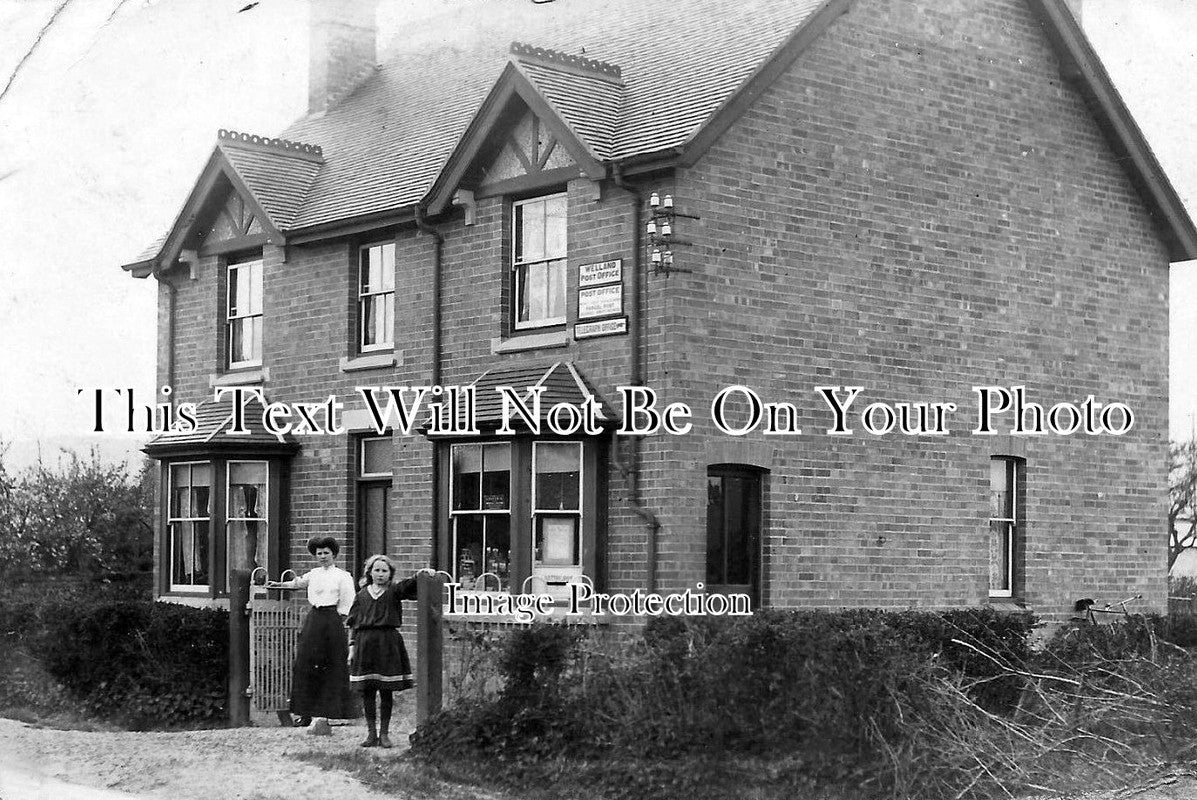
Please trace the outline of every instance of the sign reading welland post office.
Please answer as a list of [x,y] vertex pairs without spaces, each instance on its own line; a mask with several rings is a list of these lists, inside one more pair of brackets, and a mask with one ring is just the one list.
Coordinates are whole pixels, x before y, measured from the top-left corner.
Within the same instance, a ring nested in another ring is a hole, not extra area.
[[579,288],[583,288],[602,285],[610,283],[620,283],[622,279],[622,259],[601,262],[581,265],[579,269]]

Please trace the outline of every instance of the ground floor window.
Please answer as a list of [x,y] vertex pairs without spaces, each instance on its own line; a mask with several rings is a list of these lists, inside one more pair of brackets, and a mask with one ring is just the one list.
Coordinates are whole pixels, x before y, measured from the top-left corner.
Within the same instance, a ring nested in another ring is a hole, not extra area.
[[390,436],[376,437],[358,438],[356,457],[356,476],[357,518],[355,561],[359,573],[366,558],[375,554],[385,554],[387,550],[388,531],[392,528],[389,511],[393,477],[393,442]]
[[707,478],[707,548],[706,587],[708,592],[746,594],[751,596],[754,607],[760,604],[760,561],[762,518],[762,472],[748,467],[732,465],[718,465],[709,467]]
[[444,445],[448,451],[446,480],[448,491],[445,536],[440,550],[448,570],[466,590],[514,592],[545,592],[565,598],[571,580],[597,580],[598,518],[600,511],[600,443],[596,440],[544,440],[518,438],[500,442],[480,442]]
[[282,464],[278,459],[229,458],[221,457],[203,461],[176,461],[165,464],[166,491],[162,555],[163,579],[161,589],[166,592],[220,595],[227,594],[231,570],[265,568],[274,576],[280,569],[280,504]]
[[1024,472],[1020,459],[1009,457],[993,457],[990,461],[990,512],[988,538],[989,597],[1007,598],[1016,596],[1022,576],[1023,545],[1022,538],[1022,491],[1020,486]]

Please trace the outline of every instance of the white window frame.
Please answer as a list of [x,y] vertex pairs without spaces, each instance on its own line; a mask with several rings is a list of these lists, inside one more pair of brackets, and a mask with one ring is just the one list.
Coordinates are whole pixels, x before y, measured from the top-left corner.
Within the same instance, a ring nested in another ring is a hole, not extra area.
[[[568,293],[566,286],[568,267],[568,243],[564,246],[561,252],[552,254],[546,252],[542,258],[525,261],[519,259],[517,231],[522,208],[560,198],[566,200],[564,240],[568,240],[568,206],[567,193],[560,192],[530,198],[513,202],[511,220],[511,268],[510,275],[511,297],[511,318],[513,331],[564,325],[567,319]],[[561,316],[524,320],[520,320],[520,310],[523,303],[520,288],[520,272],[535,265],[547,264],[551,270],[558,262],[560,267],[561,303]]]
[[[228,264],[226,271],[226,332],[227,336],[226,359],[230,369],[262,366],[263,314],[263,260],[258,258]],[[243,269],[255,269],[256,275],[251,275],[250,296],[247,302],[238,298],[240,307],[234,306],[234,291],[237,284],[237,271]],[[237,332],[243,337],[246,326],[252,331],[250,358],[243,360],[235,360],[234,344]],[[255,308],[254,295],[255,288],[257,302]]]
[[[225,540],[224,560],[226,587],[231,587],[232,583],[231,578],[232,524],[238,522],[260,522],[266,539],[265,543],[267,563],[259,566],[268,566],[270,551],[270,534],[269,513],[270,491],[270,461],[258,459],[229,459],[225,464],[225,511],[224,518]],[[232,473],[234,464],[260,464],[264,466],[266,476],[263,494],[258,507],[263,516],[255,517],[233,517]]]
[[[507,517],[508,547],[507,559],[509,581],[511,572],[511,565],[515,557],[512,539],[514,526],[513,515],[514,494],[516,485],[515,470],[516,462],[515,443],[507,441],[493,442],[479,442],[452,445],[450,449],[449,470],[449,516],[451,529],[450,570],[455,581],[460,581],[458,558],[458,518],[469,516],[484,516]],[[484,481],[486,461],[485,454],[486,448],[506,447],[508,452],[508,476],[507,507],[502,509],[486,509],[480,495],[478,509],[457,509],[455,501],[456,484],[455,455],[462,448],[480,448],[479,490],[481,494]],[[483,560],[487,551],[487,527],[484,521],[482,545]],[[487,571],[484,563],[475,568],[475,579]],[[516,587],[509,587],[506,592]],[[478,586],[480,591],[486,590]]]
[[[389,435],[382,436],[364,436],[359,438],[358,455],[358,471],[357,478],[362,479],[372,479],[393,478],[393,460],[394,456],[393,443],[393,437]],[[366,466],[366,451],[368,443],[381,441],[392,443],[392,461],[387,471],[383,472],[368,472]]]
[[[361,353],[394,350],[395,296],[396,244],[392,241],[365,245],[359,248],[358,261],[358,346]],[[382,340],[368,343],[367,314],[367,307],[381,305],[383,320]],[[365,269],[368,256],[372,260],[376,251],[381,260],[382,266],[382,281],[381,286],[372,287],[367,284]],[[389,282],[387,276],[389,263]]]
[[[207,521],[207,545],[208,559],[210,565],[213,542],[212,537],[212,504],[215,497],[214,487],[215,471],[215,463],[208,461],[171,462],[168,466],[168,492],[166,500],[166,531],[168,555],[168,573],[167,584],[172,592],[185,592],[206,593],[210,590],[212,578],[210,570],[206,568],[208,572],[208,582],[204,583],[179,584],[175,582],[174,568],[176,561],[174,527],[175,523],[187,523],[193,525],[197,522]],[[209,471],[208,517],[175,517],[176,470],[184,466],[188,469],[189,480],[188,486],[189,490],[195,485],[190,482],[190,474],[196,466],[207,466]]]
[[[579,441],[555,441],[533,440],[531,455],[531,497],[530,508],[531,520],[529,554],[529,574],[535,578],[547,573],[568,572],[572,577],[584,575],[584,563],[583,550],[585,546],[584,517],[585,493],[585,464],[583,443]],[[577,509],[541,509],[538,494],[538,475],[539,451],[542,446],[557,447],[574,447],[578,468]],[[574,537],[575,561],[573,565],[545,564],[536,560],[536,544],[541,518],[568,517],[575,520]],[[565,590],[556,590],[559,594]]]
[[[990,584],[988,594],[992,598],[1012,598],[1018,569],[1015,560],[1017,539],[1021,534],[1021,523],[1018,518],[1019,501],[1018,484],[1022,467],[1020,459],[1011,457],[993,456],[990,460],[991,476],[994,462],[1001,463],[1008,483],[1006,508],[999,511],[1008,511],[1009,516],[990,516],[987,528],[987,537],[993,537],[993,524],[998,523],[1006,526],[1005,557],[1006,561],[1005,582],[1008,588],[996,588]],[[991,558],[990,551],[991,543],[987,542],[987,560]],[[993,490],[991,478],[991,496]],[[989,571],[992,575],[992,563]]]

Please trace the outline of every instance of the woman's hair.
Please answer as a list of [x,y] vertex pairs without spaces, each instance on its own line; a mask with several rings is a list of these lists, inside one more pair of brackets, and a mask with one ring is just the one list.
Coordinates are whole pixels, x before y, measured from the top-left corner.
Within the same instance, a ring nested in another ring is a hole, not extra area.
[[375,563],[380,562],[386,564],[390,571],[390,578],[388,582],[393,581],[396,572],[394,564],[386,555],[380,554],[376,554],[369,557],[364,563],[362,576],[359,580],[359,586],[365,586],[372,583],[371,571]]
[[317,550],[323,548],[330,549],[335,557],[339,552],[339,546],[334,538],[330,536],[313,536],[308,540],[307,547],[310,553],[314,556]]

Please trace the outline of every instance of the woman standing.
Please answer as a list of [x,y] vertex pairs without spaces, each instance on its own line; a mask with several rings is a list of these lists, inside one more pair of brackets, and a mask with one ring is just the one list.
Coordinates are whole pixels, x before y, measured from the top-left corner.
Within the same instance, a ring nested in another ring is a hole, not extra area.
[[[368,727],[368,735],[361,746],[390,748],[389,728],[393,707],[393,692],[406,690],[413,686],[409,657],[398,629],[402,622],[401,600],[417,598],[417,584],[414,577],[395,583],[395,565],[384,555],[373,555],[365,563],[361,582],[363,587],[354,600],[348,619],[350,643],[349,648],[350,682],[361,691]],[[381,699],[380,707],[376,707],[376,699]],[[376,729],[376,715],[379,711],[378,724]]]
[[309,732],[318,735],[330,734],[327,718],[355,718],[356,712],[347,701],[351,696],[348,689],[347,648],[343,620],[351,609],[355,594],[353,580],[349,573],[333,565],[340,548],[334,538],[325,536],[310,538],[307,549],[316,559],[319,566],[294,580],[267,584],[268,588],[306,589],[311,607],[299,636],[294,667],[289,711],[298,717],[297,726],[310,725]]

